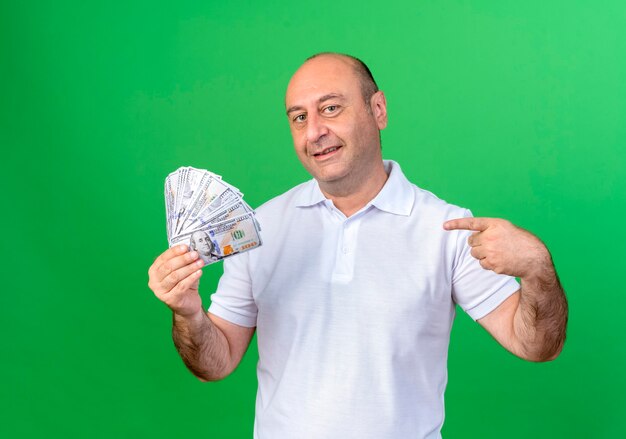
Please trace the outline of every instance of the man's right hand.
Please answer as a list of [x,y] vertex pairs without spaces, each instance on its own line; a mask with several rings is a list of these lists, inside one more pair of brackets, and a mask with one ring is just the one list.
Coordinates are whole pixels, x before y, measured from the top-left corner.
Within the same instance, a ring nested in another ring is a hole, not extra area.
[[203,311],[201,298],[198,292],[199,279],[202,274],[201,267],[205,264],[195,251],[189,251],[186,245],[178,245],[167,250],[159,256],[156,259],[149,269],[149,280],[148,285],[157,297],[162,301],[175,313],[183,317],[191,317]]

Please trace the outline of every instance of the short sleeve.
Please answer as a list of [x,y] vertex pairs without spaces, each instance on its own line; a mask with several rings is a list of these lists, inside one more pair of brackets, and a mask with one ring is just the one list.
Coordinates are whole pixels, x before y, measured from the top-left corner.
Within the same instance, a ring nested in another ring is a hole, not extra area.
[[[471,255],[471,248],[467,241],[472,231],[457,231],[455,260],[452,277],[452,293],[454,301],[475,320],[482,318],[491,312],[506,299],[521,288],[514,277],[497,274],[490,270],[483,269],[478,260]],[[464,218],[473,216],[469,210],[465,210]]]
[[217,290],[211,297],[211,304],[208,310],[209,312],[230,322],[241,326],[250,327],[255,327],[257,319],[258,310],[252,294],[252,286],[248,267],[249,257],[248,253],[244,253],[224,259],[224,273],[220,279]]

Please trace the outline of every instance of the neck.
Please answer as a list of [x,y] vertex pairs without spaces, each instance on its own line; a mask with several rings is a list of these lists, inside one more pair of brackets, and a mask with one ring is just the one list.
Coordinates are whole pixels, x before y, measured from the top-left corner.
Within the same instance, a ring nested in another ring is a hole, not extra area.
[[329,182],[319,182],[320,188],[323,194],[333,202],[334,206],[342,212],[347,218],[360,210],[378,194],[387,180],[388,176],[385,171],[382,159],[375,167],[366,173],[346,178],[339,181]]

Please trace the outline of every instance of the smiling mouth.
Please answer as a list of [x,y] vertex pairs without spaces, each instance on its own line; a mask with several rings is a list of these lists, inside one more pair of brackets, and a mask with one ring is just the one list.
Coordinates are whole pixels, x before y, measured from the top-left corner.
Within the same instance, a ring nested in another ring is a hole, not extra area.
[[314,157],[322,157],[332,153],[340,149],[342,147],[340,146],[334,146],[325,149],[320,152],[313,154]]

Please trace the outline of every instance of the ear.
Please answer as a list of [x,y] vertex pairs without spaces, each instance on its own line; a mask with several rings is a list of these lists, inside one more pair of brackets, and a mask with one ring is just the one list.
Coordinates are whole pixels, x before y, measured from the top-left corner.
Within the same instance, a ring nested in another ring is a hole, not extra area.
[[372,97],[370,101],[370,107],[373,115],[377,123],[379,130],[384,129],[387,125],[387,115],[386,100],[383,92],[379,90]]

